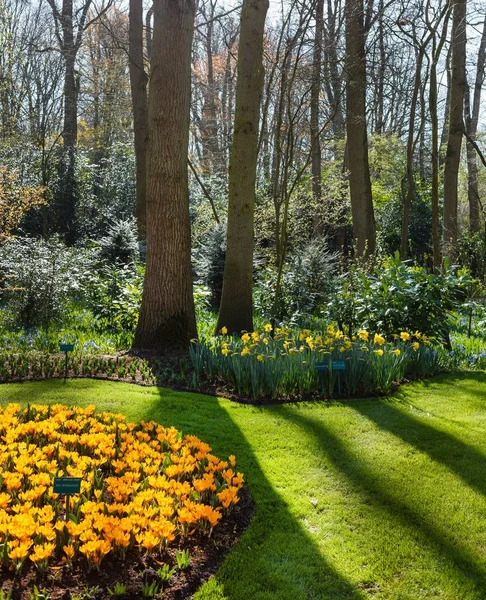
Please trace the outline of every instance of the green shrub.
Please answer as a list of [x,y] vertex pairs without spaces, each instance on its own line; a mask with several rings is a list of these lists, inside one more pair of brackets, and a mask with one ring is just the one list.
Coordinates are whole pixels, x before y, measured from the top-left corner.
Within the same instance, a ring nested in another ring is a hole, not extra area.
[[5,278],[1,297],[3,306],[10,316],[15,325],[30,327],[41,326],[48,327],[65,316],[70,302],[74,300],[82,301],[84,287],[89,280],[94,262],[94,257],[92,252],[67,246],[57,238],[45,240],[26,237],[11,240],[0,248],[0,272]]

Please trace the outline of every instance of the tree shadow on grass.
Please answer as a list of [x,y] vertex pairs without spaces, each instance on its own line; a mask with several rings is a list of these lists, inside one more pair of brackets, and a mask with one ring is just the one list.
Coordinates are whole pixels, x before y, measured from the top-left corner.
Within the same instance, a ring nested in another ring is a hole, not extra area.
[[[458,477],[467,485],[486,497],[486,453],[480,451],[473,446],[442,430],[438,429],[427,423],[420,416],[421,412],[416,417],[389,401],[378,400],[374,404],[354,402],[348,406],[376,424],[381,430],[389,432],[406,443],[427,454],[430,458],[446,467]],[[486,374],[474,378],[477,382],[486,383]],[[400,396],[405,402],[411,399],[405,395]],[[454,420],[445,419],[445,421],[457,426]],[[485,404],[481,407],[486,410],[486,395],[484,395]],[[432,415],[440,421],[442,416]],[[468,386],[467,393],[471,392]]]
[[[313,435],[319,452],[336,470],[344,476],[350,486],[364,498],[364,502],[383,512],[389,519],[390,524],[397,523],[407,534],[439,559],[443,558],[451,565],[457,585],[464,586],[464,597],[484,598],[484,591],[486,584],[486,570],[484,564],[465,547],[453,540],[420,512],[420,507],[407,504],[387,484],[385,479],[377,477],[372,468],[368,467],[364,461],[357,461],[344,442],[322,422],[302,414],[297,410],[282,406],[279,410],[279,414],[290,422],[300,427],[304,433]],[[374,403],[365,403],[363,409],[357,401],[350,406],[367,416],[371,412],[375,418],[379,411],[374,409]],[[386,424],[389,416],[380,419],[378,424],[395,433],[395,428]],[[452,438],[448,440],[449,445],[456,443],[456,449],[463,451],[470,450]],[[417,432],[417,423],[409,423],[408,438],[412,442],[412,424]],[[436,454],[443,459],[444,464],[453,465],[452,461],[445,458],[442,450]],[[473,484],[484,490],[484,484],[474,478]],[[480,469],[484,478],[485,471],[484,467]],[[396,430],[397,435],[400,436],[400,431]],[[380,405],[379,409],[387,408]],[[439,579],[444,575],[438,574]],[[418,429],[420,433],[420,423]]]
[[322,555],[309,533],[290,511],[284,500],[276,491],[263,472],[254,449],[232,417],[232,413],[240,415],[242,411],[257,410],[251,407],[232,404],[226,400],[205,396],[200,397],[183,393],[173,394],[168,398],[164,391],[160,390],[160,402],[149,409],[143,418],[155,420],[165,425],[173,425],[179,430],[196,435],[211,445],[215,454],[223,458],[234,453],[238,459],[237,468],[242,470],[256,505],[255,514],[251,525],[215,576],[218,589],[228,599],[261,600],[265,599],[286,600],[362,599],[364,595],[333,568]]
[[[207,589],[200,592],[200,597],[209,600],[326,600],[362,600],[365,596],[333,567],[321,553],[310,533],[289,509],[285,501],[266,477],[257,455],[258,449],[252,447],[234,417],[243,419],[252,411],[259,410],[249,406],[243,406],[209,396],[173,392],[157,388],[147,388],[86,380],[65,386],[62,382],[42,382],[35,384],[0,387],[0,405],[10,402],[51,403],[59,402],[85,406],[91,402],[102,410],[124,412],[129,420],[154,420],[166,426],[173,426],[183,432],[195,435],[211,445],[215,454],[223,459],[233,453],[237,458],[237,468],[243,472],[251,494],[257,505],[251,525],[228,556]],[[131,400],[128,388],[137,395],[136,401]]]

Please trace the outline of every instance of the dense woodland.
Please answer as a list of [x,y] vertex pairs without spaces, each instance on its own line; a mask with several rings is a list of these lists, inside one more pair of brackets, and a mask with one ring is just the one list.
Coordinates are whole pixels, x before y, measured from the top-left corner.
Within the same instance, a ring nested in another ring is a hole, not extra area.
[[[384,272],[403,260],[427,273],[448,273],[449,265],[460,265],[479,281],[485,277],[486,170],[483,98],[486,55],[486,5],[476,0],[292,0],[268,5],[268,0],[243,0],[241,5],[218,0],[156,0],[153,5],[131,0],[128,5],[108,0],[0,0],[0,260],[5,298],[16,325],[37,326],[52,322],[59,307],[52,302],[76,293],[101,323],[136,334],[128,342],[133,348],[159,351],[185,345],[197,336],[196,311],[220,312],[212,331],[253,331],[255,318],[303,325],[326,307],[326,316],[353,329],[353,289],[357,295],[356,273]],[[38,294],[41,287],[48,298],[44,315]],[[25,276],[20,284],[14,279],[21,271]],[[27,273],[29,265],[37,265],[35,273]],[[61,272],[66,279],[52,283]]]

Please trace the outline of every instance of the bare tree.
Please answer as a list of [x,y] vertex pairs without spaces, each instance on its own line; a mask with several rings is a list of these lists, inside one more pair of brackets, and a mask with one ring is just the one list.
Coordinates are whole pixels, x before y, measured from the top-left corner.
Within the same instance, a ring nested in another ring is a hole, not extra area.
[[78,133],[78,106],[79,80],[76,69],[76,59],[83,40],[83,35],[91,23],[105,13],[111,4],[111,0],[99,10],[91,21],[88,16],[94,0],[84,0],[81,5],[75,7],[74,0],[62,0],[61,7],[57,5],[56,0],[47,0],[52,12],[55,33],[64,63],[64,87],[63,91],[64,109],[64,119],[62,135],[63,139],[64,153],[60,163],[61,170],[60,177],[60,189],[58,199],[59,221],[59,228],[64,234],[68,243],[73,243],[76,238],[76,223],[75,219],[76,197],[75,161],[75,151]]
[[444,206],[443,229],[443,255],[452,260],[456,258],[457,243],[458,179],[462,140],[464,128],[463,115],[464,99],[467,85],[465,65],[466,59],[466,0],[454,0],[453,5],[452,42],[452,71],[450,91],[450,102],[449,131],[447,149],[444,165]]
[[144,239],[146,231],[146,150],[147,124],[147,77],[144,65],[143,38],[143,9],[142,0],[130,0],[129,9],[129,69],[133,110],[134,132],[134,142],[136,165],[136,213],[139,239]]
[[476,72],[472,108],[471,103],[469,84],[466,88],[465,101],[465,123],[467,132],[469,136],[466,143],[467,152],[468,176],[469,227],[471,232],[479,232],[481,227],[480,218],[480,202],[478,182],[478,175],[476,151],[471,141],[476,139],[477,130],[479,121],[479,115],[482,89],[485,73],[486,51],[486,15],[483,24],[483,30],[477,56]]

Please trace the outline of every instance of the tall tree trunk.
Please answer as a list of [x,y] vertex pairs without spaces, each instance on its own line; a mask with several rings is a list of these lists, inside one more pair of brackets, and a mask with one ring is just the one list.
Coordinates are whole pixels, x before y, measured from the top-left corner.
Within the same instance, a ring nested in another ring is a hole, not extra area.
[[75,170],[75,160],[78,130],[77,118],[78,96],[78,85],[76,77],[75,63],[77,51],[75,46],[73,22],[73,0],[63,0],[62,6],[61,19],[63,35],[61,52],[64,59],[65,70],[64,75],[64,87],[63,96],[64,100],[63,145],[63,155],[60,163],[59,210],[59,229],[69,244],[74,243],[76,238],[76,204],[77,200]]
[[433,39],[432,58],[430,66],[429,99],[429,108],[431,120],[431,165],[432,169],[431,178],[432,231],[433,257],[433,263],[435,267],[439,267],[441,263],[440,236],[439,235],[439,147],[438,124],[438,94],[437,71],[437,64],[440,57],[443,46],[446,40],[448,25],[450,17],[450,11],[448,10],[445,17],[442,29],[442,33],[438,45],[436,42],[436,37],[434,33]]
[[323,33],[324,21],[324,0],[316,0],[315,11],[315,30],[312,79],[311,100],[310,131],[312,150],[312,188],[314,200],[316,203],[320,202],[322,194],[321,177],[321,146],[319,138],[319,133],[320,111],[319,112],[320,101],[322,54]]
[[146,14],[145,23],[145,32],[146,44],[147,58],[150,64],[152,53],[152,24],[151,26],[154,9],[153,3],[152,5]]
[[134,126],[134,142],[136,166],[136,214],[139,239],[145,239],[146,229],[146,149],[147,127],[147,78],[144,66],[143,45],[143,9],[142,0],[130,0],[129,9],[129,70],[133,112]]
[[[338,54],[339,34],[337,26],[338,8],[338,4],[334,2],[334,9],[332,0],[328,0],[327,5],[327,13],[326,26],[324,30],[325,54],[325,70],[327,75],[324,79],[326,85],[326,89],[330,104],[334,110],[332,122],[333,128],[334,140],[338,142],[344,138],[345,134],[345,122],[342,98],[342,78],[338,68],[339,62]],[[342,154],[337,151],[339,144],[335,144],[335,153],[341,158]]]
[[407,185],[406,192],[403,199],[403,206],[402,229],[400,249],[400,255],[402,260],[406,260],[407,251],[409,223],[410,213],[415,189],[414,182],[413,163],[415,147],[415,121],[416,111],[420,89],[422,84],[422,68],[425,46],[421,45],[417,53],[417,59],[413,91],[410,110],[410,114],[407,144],[407,158],[406,177]]
[[[485,16],[482,35],[478,53],[472,111],[470,104],[470,91],[467,85],[465,101],[465,122],[467,131],[471,139],[475,140],[477,132],[482,88],[485,73],[486,51],[486,16]],[[481,230],[480,217],[480,207],[478,181],[478,173],[476,152],[471,141],[467,140],[468,187],[469,214],[470,232],[478,232]]]
[[386,61],[385,38],[383,22],[384,16],[384,0],[380,0],[378,11],[378,36],[379,58],[378,80],[377,91],[377,112],[375,132],[382,135],[384,132],[384,104],[385,100],[384,95],[384,90],[386,67]]
[[348,165],[354,239],[358,255],[363,256],[368,256],[374,253],[376,242],[375,226],[368,158],[368,147],[365,103],[366,99],[366,73],[364,19],[363,0],[346,0],[345,12],[346,28],[346,53],[345,66],[347,78],[346,83],[346,116]]
[[240,37],[238,57],[234,130],[229,173],[229,193],[227,247],[221,305],[218,316],[217,331],[226,326],[230,332],[253,329],[252,308],[254,210],[260,105],[263,90],[264,74],[262,61],[264,24],[269,4],[268,0],[244,0],[241,15]]
[[444,112],[444,116],[442,129],[439,148],[439,166],[442,167],[444,163],[446,149],[448,141],[449,129],[450,105],[451,77],[451,60],[453,43],[450,43],[446,58],[446,74],[447,86],[445,98]]
[[219,140],[218,123],[216,105],[216,89],[214,77],[213,58],[213,23],[215,7],[215,3],[210,2],[210,11],[207,16],[208,22],[206,33],[205,47],[207,64],[207,84],[203,92],[204,100],[202,111],[202,131],[203,157],[202,170],[206,175],[210,175],[216,172],[222,175],[223,171],[220,153]]
[[189,138],[191,85],[191,55],[195,13],[194,1],[157,0],[154,7],[154,32],[148,108],[147,180],[147,259],[141,310],[133,347],[157,352],[187,347],[190,339],[196,337],[196,328],[191,271],[191,242],[187,162]]
[[452,71],[450,95],[450,110],[448,143],[444,166],[444,194],[443,255],[455,261],[457,250],[457,232],[458,181],[461,147],[464,128],[463,117],[464,97],[467,84],[465,67],[466,53],[466,0],[454,0],[453,11],[452,40]]

